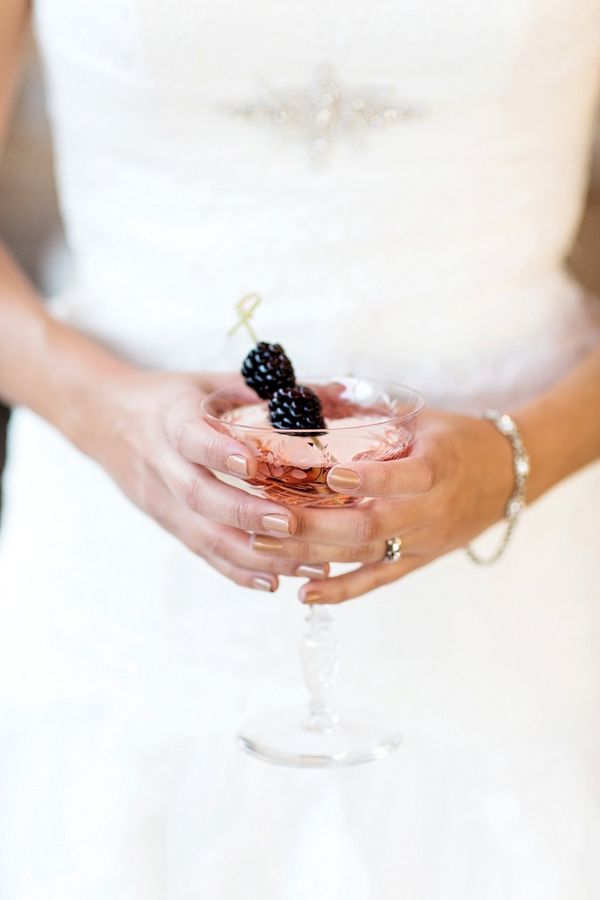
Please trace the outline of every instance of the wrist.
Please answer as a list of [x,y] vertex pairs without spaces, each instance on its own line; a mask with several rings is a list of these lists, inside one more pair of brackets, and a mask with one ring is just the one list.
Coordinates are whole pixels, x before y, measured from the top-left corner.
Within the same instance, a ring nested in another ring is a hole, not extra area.
[[532,469],[527,498],[534,500],[565,478],[600,458],[600,419],[597,414],[600,403],[600,347],[587,356],[565,376],[531,402],[516,410],[515,417],[522,431],[523,439],[531,458]]
[[513,457],[510,441],[498,429],[493,421],[482,417],[480,421],[482,432],[482,439],[485,432],[485,441],[479,446],[480,458],[483,469],[482,476],[479,480],[482,501],[486,502],[486,507],[489,512],[490,524],[499,521],[505,517],[506,507],[514,490]]
[[521,432],[523,441],[530,459],[530,474],[527,487],[527,502],[532,503],[575,469],[570,464],[567,448],[562,446],[565,437],[561,423],[559,410],[553,409],[552,397],[545,396],[517,410],[513,416]]
[[37,377],[41,387],[36,411],[57,428],[70,442],[87,455],[97,458],[100,447],[109,431],[114,408],[118,404],[119,382],[137,371],[135,367],[79,332],[50,318],[47,322]]

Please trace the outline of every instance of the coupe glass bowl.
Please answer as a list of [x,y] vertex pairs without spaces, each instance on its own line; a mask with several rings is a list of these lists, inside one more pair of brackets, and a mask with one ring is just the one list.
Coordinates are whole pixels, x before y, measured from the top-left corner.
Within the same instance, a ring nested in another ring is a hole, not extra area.
[[334,492],[327,485],[327,473],[337,463],[347,464],[354,460],[393,460],[408,455],[413,439],[417,417],[423,406],[423,400],[417,392],[404,386],[352,377],[313,378],[301,382],[316,391],[321,401],[327,428],[317,434],[306,430],[276,430],[269,424],[267,404],[245,385],[216,391],[203,402],[203,413],[214,428],[228,434],[253,452],[258,462],[256,475],[250,480],[237,480],[236,485],[251,492],[292,506],[331,507],[356,505],[361,499]]

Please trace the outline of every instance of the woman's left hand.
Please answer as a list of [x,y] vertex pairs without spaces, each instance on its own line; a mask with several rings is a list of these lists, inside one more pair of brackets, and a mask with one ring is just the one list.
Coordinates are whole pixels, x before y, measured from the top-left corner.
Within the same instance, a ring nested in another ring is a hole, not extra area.
[[[259,535],[250,538],[253,548],[262,553],[296,560],[306,564],[329,562],[361,562],[361,566],[348,573],[326,579],[311,580],[301,588],[300,599],[308,603],[338,603],[357,597],[400,578],[439,557],[466,544],[502,517],[513,486],[512,458],[510,444],[489,421],[461,415],[427,410],[422,416],[410,456],[396,461],[358,461],[333,467],[328,476],[329,487],[340,493],[373,499],[356,508],[323,510],[295,508],[298,524],[294,537],[283,541]],[[384,562],[386,540],[397,536],[402,539],[402,555],[398,562]]]

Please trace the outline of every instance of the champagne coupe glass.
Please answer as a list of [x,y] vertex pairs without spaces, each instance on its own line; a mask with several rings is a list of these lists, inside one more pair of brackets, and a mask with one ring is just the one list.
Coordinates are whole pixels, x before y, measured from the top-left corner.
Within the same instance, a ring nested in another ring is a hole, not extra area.
[[[424,405],[422,397],[409,387],[359,378],[335,377],[306,378],[300,382],[311,387],[321,399],[326,428],[317,434],[307,430],[275,430],[269,421],[267,404],[245,385],[218,390],[204,400],[203,415],[212,427],[231,436],[253,452],[257,460],[257,473],[249,480],[220,475],[226,481],[257,496],[269,498],[291,507],[344,508],[370,502],[366,499],[333,492],[327,485],[327,473],[335,464],[348,464],[355,460],[397,460],[410,454],[417,418]],[[402,740],[395,725],[370,712],[337,709],[333,697],[339,666],[339,642],[335,633],[330,605],[311,605],[306,613],[307,630],[300,650],[308,699],[306,709],[276,712],[243,728],[238,737],[244,749],[265,761],[302,767],[330,767],[365,762],[389,755]]]

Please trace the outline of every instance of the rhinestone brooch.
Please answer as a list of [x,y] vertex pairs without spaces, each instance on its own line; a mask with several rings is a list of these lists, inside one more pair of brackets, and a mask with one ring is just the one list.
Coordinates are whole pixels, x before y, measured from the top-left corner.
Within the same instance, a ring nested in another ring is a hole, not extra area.
[[306,87],[298,86],[276,89],[264,83],[258,100],[226,105],[226,111],[254,123],[277,129],[289,139],[305,144],[313,164],[323,166],[337,142],[358,137],[361,132],[369,128],[385,128],[420,114],[418,109],[396,102],[394,88],[382,85],[347,85],[341,82],[331,64],[317,67],[310,83]]

